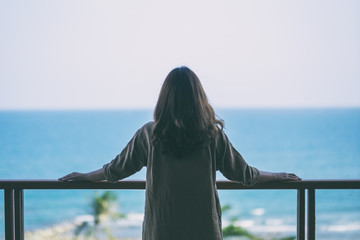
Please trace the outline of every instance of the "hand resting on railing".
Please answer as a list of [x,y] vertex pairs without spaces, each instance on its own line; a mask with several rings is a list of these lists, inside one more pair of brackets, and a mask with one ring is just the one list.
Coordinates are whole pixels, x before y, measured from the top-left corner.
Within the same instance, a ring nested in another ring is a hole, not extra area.
[[276,173],[271,172],[259,171],[260,173],[259,180],[258,178],[258,183],[270,182],[275,181],[298,181],[302,180],[301,178],[296,175],[292,173],[288,173],[284,172]]
[[[58,179],[61,181],[101,181],[106,180],[105,177],[103,169],[102,168],[100,169],[86,173],[73,172],[64,176]],[[301,178],[296,175],[292,173],[288,173],[284,172],[276,173],[271,172],[259,171],[260,175],[259,176],[258,183],[270,182],[275,181],[298,181],[302,180]]]
[[90,172],[86,173],[73,172],[62,177],[57,180],[64,181],[99,181],[106,180],[105,177],[104,173],[103,168]]

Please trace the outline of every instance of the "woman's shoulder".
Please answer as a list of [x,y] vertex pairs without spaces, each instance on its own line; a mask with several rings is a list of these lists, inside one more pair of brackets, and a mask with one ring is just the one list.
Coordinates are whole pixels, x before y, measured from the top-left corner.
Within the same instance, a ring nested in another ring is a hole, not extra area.
[[215,138],[222,138],[226,137],[226,135],[223,128],[221,128],[218,126],[216,126],[216,130],[215,133],[216,131]]
[[137,144],[148,144],[150,143],[152,138],[152,134],[153,122],[148,122],[145,124],[136,131],[131,141]]
[[152,131],[154,125],[154,121],[150,121],[146,123],[139,129],[141,129],[145,131]]
[[153,121],[149,121],[140,128],[138,130],[136,134],[145,135],[149,137],[151,134],[152,136],[152,132],[154,124],[154,122]]
[[223,146],[223,145],[228,143],[229,141],[229,140],[225,132],[224,133],[224,129],[217,127],[216,133],[214,139],[214,141],[216,146]]

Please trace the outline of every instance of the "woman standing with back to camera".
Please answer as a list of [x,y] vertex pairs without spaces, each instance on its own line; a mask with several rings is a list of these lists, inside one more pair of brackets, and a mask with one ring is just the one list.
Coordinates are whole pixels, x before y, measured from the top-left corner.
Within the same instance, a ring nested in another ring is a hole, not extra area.
[[294,174],[264,172],[248,165],[243,158],[232,145],[223,130],[224,125],[223,121],[217,119],[198,78],[195,73],[186,67],[179,67],[172,70],[165,79],[154,112],[154,121],[146,124],[138,130],[124,149],[112,161],[96,171],[85,173],[74,172],[58,179],[64,181],[98,181],[105,180],[113,182],[123,179],[147,166],[146,179],[146,200],[142,239],[147,240],[222,240],[221,209],[216,187],[216,171],[219,170],[227,179],[247,185],[253,185],[258,182],[297,180],[302,180]]

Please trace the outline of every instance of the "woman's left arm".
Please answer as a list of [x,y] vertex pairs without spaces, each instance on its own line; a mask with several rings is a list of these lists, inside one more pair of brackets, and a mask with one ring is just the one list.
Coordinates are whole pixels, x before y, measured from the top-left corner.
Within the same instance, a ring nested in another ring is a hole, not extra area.
[[99,181],[106,180],[103,168],[101,168],[97,170],[91,172],[85,173],[74,172],[64,176],[58,179],[60,181]]

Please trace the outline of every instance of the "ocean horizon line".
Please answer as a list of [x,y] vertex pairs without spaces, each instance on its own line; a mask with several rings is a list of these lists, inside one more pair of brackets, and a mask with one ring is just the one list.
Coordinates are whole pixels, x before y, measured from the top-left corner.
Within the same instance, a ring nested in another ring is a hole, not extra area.
[[[136,108],[127,108],[0,108],[0,112],[93,112],[97,111],[101,112],[102,111],[106,112],[115,111],[153,111],[155,107],[151,108],[142,107]],[[345,109],[353,110],[360,109],[360,105],[358,106],[285,106],[263,107],[259,106],[251,107],[212,107],[216,110],[222,111],[223,110],[259,110],[263,111],[272,110],[347,110]]]

